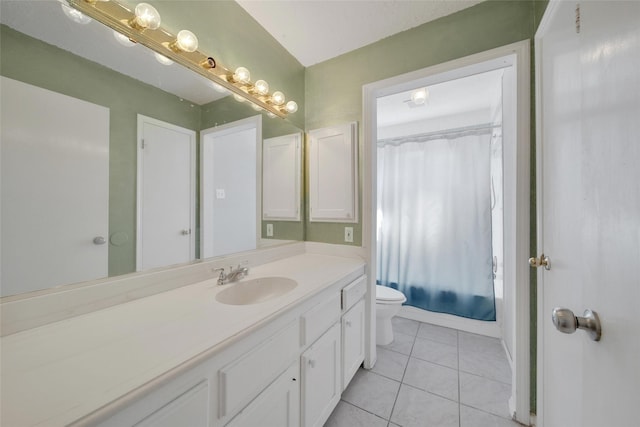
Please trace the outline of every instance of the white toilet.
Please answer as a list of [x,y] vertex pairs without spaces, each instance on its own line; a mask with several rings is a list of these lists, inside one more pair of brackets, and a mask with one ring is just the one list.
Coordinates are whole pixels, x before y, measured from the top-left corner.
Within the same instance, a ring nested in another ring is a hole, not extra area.
[[385,345],[390,344],[393,340],[393,333],[391,320],[399,311],[402,305],[406,300],[405,295],[400,291],[384,286],[376,285],[376,341],[377,345]]

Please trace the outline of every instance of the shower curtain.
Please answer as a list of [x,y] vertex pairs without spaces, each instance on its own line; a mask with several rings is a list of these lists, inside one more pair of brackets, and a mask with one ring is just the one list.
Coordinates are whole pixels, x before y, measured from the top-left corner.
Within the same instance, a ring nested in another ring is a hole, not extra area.
[[432,311],[447,313],[479,320],[494,321],[496,317],[493,282],[491,225],[490,155],[491,127],[481,129],[442,133],[379,141],[377,150],[378,178],[377,280],[379,284],[398,289],[406,295],[408,305]]

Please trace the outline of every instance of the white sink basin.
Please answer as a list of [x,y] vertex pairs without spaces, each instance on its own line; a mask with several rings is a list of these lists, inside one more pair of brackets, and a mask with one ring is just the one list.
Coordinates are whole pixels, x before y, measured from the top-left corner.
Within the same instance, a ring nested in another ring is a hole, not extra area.
[[282,277],[265,277],[242,281],[232,285],[224,285],[229,287],[218,293],[215,298],[219,302],[231,305],[248,305],[263,302],[282,295],[292,290],[298,285],[297,282],[291,279]]

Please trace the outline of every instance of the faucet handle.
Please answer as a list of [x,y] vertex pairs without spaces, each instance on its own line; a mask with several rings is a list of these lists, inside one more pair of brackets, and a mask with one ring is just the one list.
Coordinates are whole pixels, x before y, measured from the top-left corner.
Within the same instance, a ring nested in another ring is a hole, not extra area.
[[215,273],[219,271],[220,271],[220,278],[225,277],[225,272],[224,267],[220,267],[222,268],[216,268],[212,270]]

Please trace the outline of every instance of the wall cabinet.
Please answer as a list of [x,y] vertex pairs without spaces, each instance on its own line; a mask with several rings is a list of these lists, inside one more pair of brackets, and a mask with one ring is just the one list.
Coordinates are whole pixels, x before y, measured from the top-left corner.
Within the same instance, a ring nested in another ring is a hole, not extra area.
[[300,221],[301,148],[301,134],[297,133],[263,140],[263,220]]
[[301,359],[302,371],[302,426],[307,427],[322,426],[328,418],[340,399],[341,391],[341,330],[339,324],[335,324],[323,335],[303,354]]
[[322,222],[357,222],[357,122],[351,122],[343,125],[309,131],[309,183],[310,205],[309,221]]

